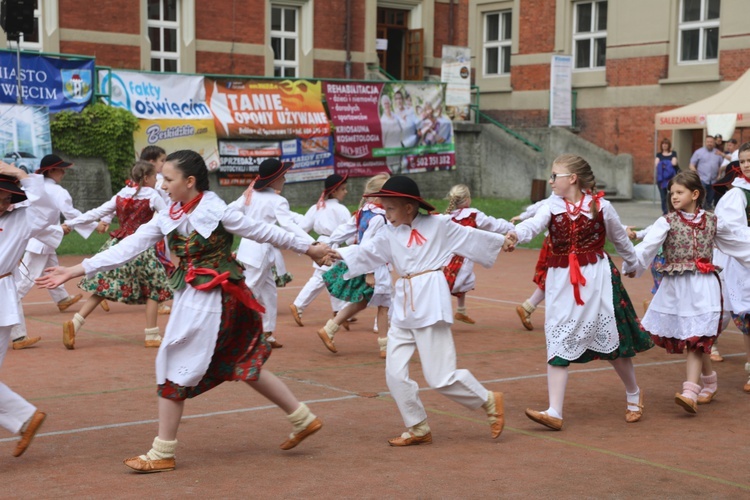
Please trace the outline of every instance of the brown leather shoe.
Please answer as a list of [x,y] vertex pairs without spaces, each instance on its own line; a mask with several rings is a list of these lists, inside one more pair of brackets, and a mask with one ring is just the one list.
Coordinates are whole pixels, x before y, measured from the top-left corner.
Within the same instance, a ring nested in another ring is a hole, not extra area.
[[390,446],[400,447],[424,444],[432,444],[432,439],[431,432],[429,432],[423,436],[416,436],[410,430],[409,437],[404,438],[403,436],[399,436],[388,440]]
[[545,412],[540,412],[526,408],[525,413],[528,418],[549,428],[557,431],[561,430],[563,425],[563,419],[550,416]]
[[474,324],[477,322],[471,318],[467,315],[458,312],[454,314],[454,319],[458,321],[461,321],[468,324]]
[[134,471],[140,473],[153,473],[167,471],[171,471],[175,469],[175,457],[159,460],[143,459],[139,457],[134,457],[122,461],[125,465]]
[[[626,410],[625,418],[627,423],[634,423],[640,420],[642,417],[644,405],[643,404],[643,389],[640,389],[639,397],[639,401],[637,405],[633,405],[638,407],[638,411],[633,411],[629,409]],[[632,402],[627,404],[633,406]]]
[[293,318],[297,324],[301,327],[304,326],[301,318],[301,314],[299,312],[297,308],[294,304],[290,304],[289,308],[290,308]]
[[322,421],[316,417],[305,429],[289,438],[283,443],[279,446],[283,450],[288,450],[294,448],[306,438],[316,432],[322,428]]
[[321,328],[317,333],[320,339],[321,339],[328,350],[333,353],[337,353],[337,349],[332,339],[328,335],[325,328]]
[[699,395],[697,401],[698,405],[708,404],[712,402],[713,398],[717,395],[718,389],[712,392],[710,391],[706,391],[704,387]]
[[279,349],[283,347],[283,344],[282,344],[275,340],[268,340],[269,345],[274,349]]
[[495,439],[500,436],[504,428],[505,421],[504,420],[504,406],[503,393],[499,392],[493,392],[495,403],[495,414],[488,414],[488,417],[495,418],[494,422],[490,423],[492,438]]
[[160,339],[158,340],[145,340],[144,343],[144,347],[149,348],[157,348],[161,346],[162,340]]
[[60,312],[64,312],[66,310],[72,305],[76,303],[81,300],[83,294],[76,294],[78,295],[68,297],[64,299],[57,303],[57,306]]
[[110,307],[107,301],[108,300],[103,300],[100,302],[100,306],[105,312],[109,312],[110,311]]
[[530,320],[530,316],[523,307],[520,305],[516,307],[516,311],[524,327],[529,331],[533,330],[533,326]]
[[32,416],[25,430],[21,435],[21,439],[12,454],[15,458],[21,456],[26,450],[30,444],[38,430],[46,418],[46,414],[38,410],[37,409]]
[[387,355],[385,350],[381,350],[379,353],[380,358],[382,359],[386,359]]
[[697,414],[697,402],[694,400],[679,393],[675,393],[675,403],[683,408],[687,412],[693,414]]
[[24,349],[30,347],[40,341],[42,337],[25,337],[18,340],[13,341],[12,346],[13,350],[17,350]]
[[75,327],[73,321],[67,321],[63,323],[63,343],[68,350],[72,350],[75,349],[75,335],[76,337]]

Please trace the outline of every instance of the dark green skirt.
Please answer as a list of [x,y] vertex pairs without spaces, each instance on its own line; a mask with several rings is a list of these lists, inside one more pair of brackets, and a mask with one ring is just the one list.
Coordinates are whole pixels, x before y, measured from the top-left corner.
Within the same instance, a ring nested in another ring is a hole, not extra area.
[[571,363],[585,363],[596,360],[611,360],[621,357],[634,357],[637,353],[646,351],[654,346],[649,333],[642,328],[639,320],[621,280],[620,272],[609,258],[612,279],[614,310],[619,336],[619,347],[610,353],[603,353],[587,350],[576,360],[570,361],[557,357],[552,358],[548,363],[554,366],[567,366]]
[[373,295],[374,288],[366,284],[365,275],[361,275],[348,280],[343,277],[348,271],[348,266],[342,261],[340,261],[323,274],[323,279],[330,295],[344,301],[355,303],[363,301],[369,301]]

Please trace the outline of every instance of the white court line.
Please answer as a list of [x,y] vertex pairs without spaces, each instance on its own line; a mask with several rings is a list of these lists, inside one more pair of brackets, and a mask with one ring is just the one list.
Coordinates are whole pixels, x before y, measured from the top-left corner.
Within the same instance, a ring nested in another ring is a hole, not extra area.
[[[37,434],[36,437],[43,437],[101,431],[102,430],[148,424],[158,424],[158,419],[143,420],[88,427],[41,433]],[[184,416],[183,419],[200,419],[220,415],[227,415],[275,409],[277,405],[265,405],[256,407],[235,409]],[[349,394],[340,397],[309,400],[303,401],[307,404],[333,402],[349,400],[362,397],[347,390],[328,386],[322,386]],[[546,377],[546,373],[494,379],[479,381],[483,384],[524,380]],[[685,360],[674,360],[639,364],[635,365],[636,368],[645,367],[684,364]],[[570,370],[571,375],[587,373],[593,373],[614,370],[610,365],[605,367]],[[18,441],[18,436],[0,439],[0,443]],[[296,382],[312,385],[321,386],[321,384],[295,379]],[[433,391],[433,388],[426,387],[418,389],[420,392]],[[377,393],[379,397],[390,396],[390,392]],[[744,356],[744,353],[725,355],[726,357]]]

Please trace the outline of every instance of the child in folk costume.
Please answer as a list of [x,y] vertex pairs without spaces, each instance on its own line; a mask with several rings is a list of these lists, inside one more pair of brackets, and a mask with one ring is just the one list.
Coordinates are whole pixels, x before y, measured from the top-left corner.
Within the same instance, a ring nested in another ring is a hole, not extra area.
[[[46,215],[48,225],[59,225],[61,216],[68,218],[75,218],[82,213],[73,207],[72,198],[66,189],[59,185],[72,163],[66,162],[56,155],[47,155],[42,158],[38,172],[44,176],[44,186],[47,196],[51,198],[52,204]],[[19,307],[22,312],[21,300],[26,296],[33,286],[36,278],[42,275],[45,268],[58,265],[58,259],[54,248],[32,237],[28,244],[21,263],[21,272],[16,275]],[[23,316],[21,321],[13,328],[13,349],[22,349],[30,346],[39,341],[41,337],[27,337],[26,332],[26,325]],[[82,298],[82,293],[71,297],[62,285],[58,288],[49,290],[50,295],[57,304],[58,310],[62,312]],[[93,223],[86,226],[80,226],[75,230],[86,239],[95,229],[97,224]]]
[[636,265],[636,255],[625,229],[613,207],[598,194],[594,196],[587,191],[595,187],[595,179],[590,166],[582,157],[561,154],[553,163],[550,183],[554,196],[531,218],[517,225],[515,229],[519,243],[529,242],[537,234],[549,231],[550,243],[545,284],[546,315],[545,330],[547,345],[549,407],[546,411],[526,410],[526,414],[531,420],[558,431],[563,427],[563,405],[568,375],[568,367],[571,362],[582,363],[602,359],[609,361],[625,385],[627,405],[625,420],[630,423],[640,420],[643,412],[642,392],[637,385],[632,356],[653,346],[648,334],[641,328],[617,269],[604,251],[605,238],[610,239],[627,264]]
[[[301,239],[311,244],[315,241],[308,233],[295,223],[295,218],[289,207],[288,201],[280,194],[285,182],[285,173],[294,165],[290,162],[282,162],[274,158],[263,160],[259,168],[259,175],[240,198],[231,204],[230,208],[240,210],[246,217],[272,224],[277,224]],[[244,265],[245,282],[265,309],[263,316],[263,332],[273,349],[283,347],[272,334],[276,330],[277,308],[277,288],[272,269],[276,262],[277,254],[271,244],[258,242],[252,239],[243,238],[237,250],[237,260]]]
[[[63,343],[68,350],[74,349],[76,336],[88,316],[105,300],[131,304],[145,304],[146,325],[144,347],[159,347],[161,340],[160,330],[157,324],[157,309],[160,302],[171,299],[172,295],[164,265],[158,258],[155,247],[150,247],[137,258],[118,268],[98,273],[92,277],[81,280],[78,287],[92,294],[72,319],[63,323]],[[142,225],[153,219],[155,214],[167,208],[162,197],[155,189],[156,175],[154,165],[145,161],[137,161],[131,171],[131,180],[111,199],[102,205],[75,218],[65,221],[64,225],[73,228],[116,215],[121,226],[110,234],[110,239],[101,247],[100,252],[116,245],[132,234]]]
[[[742,333],[747,356],[745,366],[748,379],[743,388],[746,393],[750,393],[750,270],[745,267],[736,259],[730,257],[722,274],[727,288],[725,308],[731,311],[731,315],[735,324]],[[721,198],[716,206],[715,211],[720,220],[738,234],[744,233],[750,225],[750,142],[743,144],[739,149],[739,162],[741,173],[732,183],[733,188],[728,190]]]
[[[489,216],[474,208],[470,208],[471,198],[469,188],[463,184],[459,184],[452,187],[448,195],[449,203],[445,213],[449,215],[453,221],[463,226],[472,227],[487,231],[504,234],[513,229],[514,225],[504,219],[499,219]],[[473,271],[473,262],[459,255],[454,255],[446,263],[444,270],[452,295],[457,296],[457,310],[453,319],[475,325],[475,321],[466,314],[465,299],[467,292],[473,290],[475,286],[475,275]]]
[[655,222],[636,249],[638,257],[638,271],[642,272],[651,262],[659,249],[663,244],[665,263],[656,269],[664,276],[642,321],[643,327],[650,331],[655,344],[666,349],[667,353],[682,353],[687,350],[687,376],[680,393],[675,394],[675,402],[690,413],[696,413],[698,404],[710,404],[717,391],[717,374],[713,371],[710,357],[711,347],[721,331],[722,317],[722,294],[720,278],[712,260],[714,242],[726,254],[739,258],[750,265],[750,229],[744,228],[744,236],[739,232],[735,233],[714,214],[706,212],[701,208],[706,192],[696,172],[679,172],[668,183],[670,213]]
[[125,465],[138,472],[160,472],[174,469],[177,432],[186,399],[197,396],[226,381],[241,380],[280,407],[292,424],[293,432],[280,447],[290,450],[323,425],[270,370],[261,369],[272,350],[263,337],[259,313],[264,311],[245,284],[240,264],[232,257],[233,234],[305,253],[316,259],[326,258],[328,248],[324,245],[311,245],[281,228],[259,221],[255,221],[230,208],[215,194],[208,190],[208,171],[202,157],[194,151],[178,151],[169,155],[164,167],[164,187],[173,201],[171,206],[117,245],[71,268],[55,268],[37,282],[43,287],[52,287],[73,277],[117,267],[132,259],[168,235],[173,255],[179,257],[179,263],[169,282],[175,290],[174,308],[156,359],[159,405],[159,433],[148,453],[125,460]]
[[[331,235],[337,227],[349,221],[351,215],[348,209],[342,203],[348,192],[347,183],[347,175],[332,174],[325,179],[324,188],[317,203],[309,208],[304,217],[303,228],[308,231],[313,230],[319,235],[318,242],[328,243]],[[331,267],[314,264],[314,273],[307,282],[289,307],[295,321],[299,326],[303,326],[302,313],[326,287],[322,275]],[[330,301],[334,316],[348,303],[331,296]],[[344,322],[344,328],[349,329],[348,324]]]
[[[323,275],[329,292],[333,296],[349,303],[343,308],[318,331],[318,335],[329,350],[334,353],[338,352],[334,342],[334,337],[339,328],[354,315],[368,306],[377,307],[376,322],[387,332],[392,289],[390,271],[387,264],[377,266],[365,275],[345,280],[344,275],[348,270],[344,262],[339,262]],[[360,244],[374,236],[377,232],[382,231],[386,223],[385,212],[378,198],[365,198],[366,195],[380,191],[383,185],[390,176],[384,173],[375,176],[368,181],[358,210],[349,222],[338,227],[332,234],[330,240],[334,244],[340,244],[354,237],[355,243]],[[387,337],[378,337],[381,358],[385,359],[386,355]]]
[[[550,246],[550,241],[548,233],[543,241],[535,268],[535,272],[532,281],[537,285],[531,296],[521,304],[516,307],[516,311],[524,327],[529,331],[533,330],[533,325],[531,322],[531,315],[544,299],[544,294],[545,282],[547,271],[547,258]],[[554,194],[549,198],[541,200],[527,207],[526,210],[517,216],[511,218],[511,222],[516,223],[526,220],[534,216],[537,212]]]
[[[10,344],[12,327],[24,319],[18,306],[15,273],[19,272],[18,264],[29,241],[33,236],[52,247],[57,247],[63,236],[63,232],[58,224],[52,225],[48,223],[47,213],[55,209],[55,202],[45,191],[42,175],[29,175],[23,170],[0,161],[0,301],[4,304],[0,308],[0,367]],[[0,425],[12,433],[21,433],[21,439],[13,452],[13,456],[19,457],[27,448],[47,415],[0,382]],[[30,203],[26,206],[9,211],[10,205],[23,202],[28,199]]]
[[500,435],[504,426],[503,393],[487,391],[468,370],[456,369],[456,353],[450,326],[453,320],[450,291],[441,267],[452,254],[458,254],[487,267],[493,264],[501,248],[510,246],[510,242],[501,235],[458,225],[445,216],[419,214],[419,208],[432,212],[435,208],[420,197],[419,188],[413,180],[404,176],[392,176],[379,191],[366,196],[380,198],[390,224],[362,243],[336,250],[349,268],[346,279],[369,272],[377,265],[391,264],[400,277],[395,285],[386,359],[386,381],[408,430],[400,436],[388,440],[391,446],[409,446],[432,442],[432,435],[426,419],[427,415],[418,394],[418,384],[409,377],[409,362],[415,350],[419,351],[422,369],[426,382],[438,392],[471,409],[483,408],[487,415],[493,439]]

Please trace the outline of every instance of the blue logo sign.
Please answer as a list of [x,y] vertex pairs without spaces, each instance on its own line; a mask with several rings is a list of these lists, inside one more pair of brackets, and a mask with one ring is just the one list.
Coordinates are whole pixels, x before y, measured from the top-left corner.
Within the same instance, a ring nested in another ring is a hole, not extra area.
[[61,73],[63,88],[63,94],[65,98],[73,102],[80,103],[85,103],[90,100],[92,92],[92,72],[89,70],[75,70],[62,69]]

